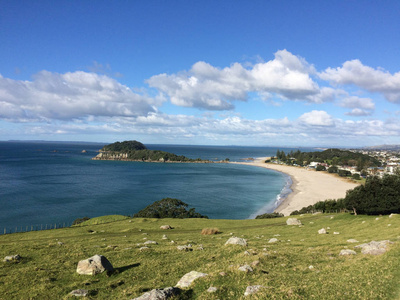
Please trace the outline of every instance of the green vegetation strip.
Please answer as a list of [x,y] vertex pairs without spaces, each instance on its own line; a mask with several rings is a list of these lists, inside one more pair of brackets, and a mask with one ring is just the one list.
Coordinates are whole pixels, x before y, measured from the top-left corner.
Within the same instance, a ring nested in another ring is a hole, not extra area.
[[[90,299],[133,299],[152,289],[175,286],[183,275],[193,270],[209,274],[197,280],[177,299],[245,299],[244,293],[248,285],[262,285],[266,287],[250,299],[398,299],[400,275],[400,232],[400,215],[376,217],[372,216],[353,216],[349,214],[319,214],[299,216],[303,226],[287,226],[285,218],[250,220],[164,219],[127,218],[120,216],[108,216],[89,220],[71,228],[4,235],[0,236],[0,258],[18,253],[23,259],[15,262],[0,262],[0,299],[69,299],[71,290],[88,289]],[[117,271],[110,275],[104,273],[94,276],[80,275],[76,273],[77,262],[97,254],[105,255]],[[390,240],[394,242],[386,253],[375,256],[362,254],[353,246],[371,241]],[[223,244],[232,236],[247,238],[247,247]],[[254,263],[253,272],[245,273],[237,270],[239,266]],[[208,235],[200,234],[203,228],[218,228],[219,234]],[[354,249],[358,254],[350,256],[338,256],[342,249]],[[150,251],[139,251],[147,239],[159,243],[148,245]],[[192,244],[193,251],[178,251],[176,246]],[[206,291],[211,285],[218,289],[214,294]],[[320,228],[327,228],[328,234],[317,234]],[[161,230],[160,225],[171,225],[173,229]],[[356,239],[360,243],[350,244],[347,239]],[[270,238],[276,238],[279,242],[269,243]]]

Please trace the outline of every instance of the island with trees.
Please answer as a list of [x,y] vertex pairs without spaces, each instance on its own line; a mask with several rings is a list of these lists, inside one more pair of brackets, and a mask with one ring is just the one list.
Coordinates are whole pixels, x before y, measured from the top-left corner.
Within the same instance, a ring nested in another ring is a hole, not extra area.
[[185,163],[183,162],[198,163],[210,163],[214,161],[204,160],[199,158],[195,159],[188,158],[182,155],[178,155],[171,153],[163,151],[157,150],[149,150],[145,145],[140,142],[134,140],[130,141],[116,142],[105,146],[99,151],[100,153],[95,157],[91,159],[96,160],[108,160],[129,161],[152,162],[178,162]]

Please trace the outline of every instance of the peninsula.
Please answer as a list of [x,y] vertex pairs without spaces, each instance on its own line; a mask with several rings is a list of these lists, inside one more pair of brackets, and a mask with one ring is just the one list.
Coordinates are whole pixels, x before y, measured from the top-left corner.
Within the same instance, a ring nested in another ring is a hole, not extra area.
[[171,153],[163,151],[157,150],[151,150],[147,149],[145,145],[135,140],[132,141],[116,142],[105,146],[99,150],[100,153],[92,159],[95,160],[107,160],[128,161],[151,162],[159,162],[192,163],[211,163],[214,161],[204,160],[199,158],[195,159],[188,158],[182,155],[178,155]]

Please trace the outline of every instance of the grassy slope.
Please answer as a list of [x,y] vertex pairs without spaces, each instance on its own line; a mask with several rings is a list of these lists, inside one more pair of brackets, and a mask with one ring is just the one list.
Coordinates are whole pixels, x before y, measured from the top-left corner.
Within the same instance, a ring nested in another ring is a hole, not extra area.
[[[399,299],[400,263],[400,215],[390,218],[386,215],[375,221],[375,217],[339,214],[332,219],[329,215],[306,215],[300,218],[305,226],[287,226],[284,218],[262,220],[150,219],[123,219],[109,223],[95,224],[119,219],[115,216],[88,221],[85,226],[37,232],[21,233],[0,236],[0,260],[7,255],[19,254],[24,258],[18,263],[0,262],[0,299],[67,299],[70,291],[81,288],[90,290],[92,299],[132,299],[151,289],[174,286],[184,274],[193,270],[208,273],[208,277],[197,280],[190,290],[186,291],[183,298],[208,299],[242,299],[247,285],[263,285],[267,287],[261,293],[245,299],[312,299]],[[346,247],[352,249],[354,245],[347,242],[351,237],[363,242],[387,239],[394,241],[389,252],[379,256],[362,255],[358,249],[356,256],[347,257],[339,256],[340,250]],[[105,273],[95,276],[78,275],[75,271],[78,261],[99,253],[107,257],[118,271],[109,277]],[[231,234],[248,239],[248,247],[223,246]],[[145,242],[144,238],[157,241],[159,245],[150,245],[152,251],[140,253],[138,244]],[[237,272],[238,266],[260,260],[252,273]],[[201,228],[216,227],[223,233],[211,236],[201,236]],[[182,252],[177,250],[176,245],[193,244],[194,252]],[[320,235],[316,232],[321,228],[330,226],[330,234]],[[278,234],[279,243],[269,244],[268,240]],[[206,290],[211,286],[218,287],[218,291],[210,295]],[[174,230],[160,230],[160,226],[166,224],[173,226]],[[251,256],[243,254],[246,249],[253,249],[256,254]],[[196,250],[199,244],[203,244],[204,250]],[[163,234],[168,236],[168,240],[161,239]],[[221,276],[219,272],[226,272],[226,276]],[[333,235],[334,230],[341,234]]]

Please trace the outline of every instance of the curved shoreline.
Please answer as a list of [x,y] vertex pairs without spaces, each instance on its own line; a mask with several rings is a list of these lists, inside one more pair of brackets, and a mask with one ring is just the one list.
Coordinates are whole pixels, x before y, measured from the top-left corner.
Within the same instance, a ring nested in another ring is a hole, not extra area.
[[304,207],[315,204],[319,201],[323,201],[329,199],[336,199],[345,197],[347,190],[352,189],[358,185],[357,183],[350,182],[334,175],[323,172],[318,172],[299,167],[265,163],[266,158],[258,158],[252,162],[237,162],[237,164],[241,164],[261,167],[284,173],[291,177],[292,181],[290,188],[292,191],[278,206],[274,211],[282,213],[286,216],[295,210],[299,210]]

